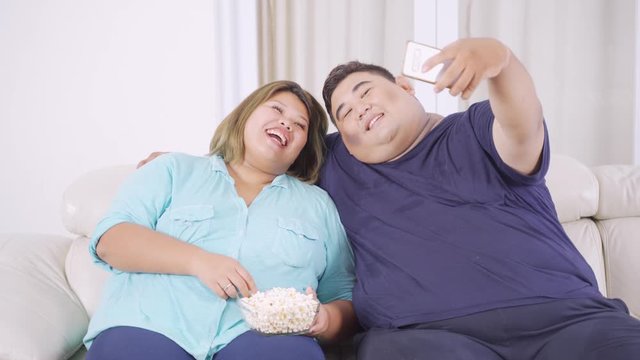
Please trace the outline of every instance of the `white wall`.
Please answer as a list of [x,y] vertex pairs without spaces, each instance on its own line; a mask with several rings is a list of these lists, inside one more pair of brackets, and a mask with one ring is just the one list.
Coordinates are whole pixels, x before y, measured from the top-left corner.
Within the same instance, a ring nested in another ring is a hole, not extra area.
[[[414,41],[432,46],[437,48],[441,48],[453,42],[459,38],[458,28],[459,21],[457,0],[414,0]],[[446,90],[436,95],[433,91],[433,85],[419,81],[414,81],[414,85],[416,92],[416,96],[423,104],[427,112],[432,112],[445,116],[460,111],[458,98],[451,96]]]
[[[216,37],[225,32],[213,20],[221,2],[204,1],[82,0],[39,1],[35,0],[0,0],[0,186],[0,232],[43,232],[66,233],[61,224],[59,208],[62,194],[67,185],[84,172],[109,165],[137,162],[151,151],[163,149],[193,153],[206,153],[211,135],[223,111],[215,90],[217,81],[214,71]],[[246,94],[241,88],[235,93]]]
[[637,0],[635,1],[636,11],[635,21],[636,33],[635,40],[636,38],[635,51],[635,126],[634,149],[634,165],[640,165],[640,4]]

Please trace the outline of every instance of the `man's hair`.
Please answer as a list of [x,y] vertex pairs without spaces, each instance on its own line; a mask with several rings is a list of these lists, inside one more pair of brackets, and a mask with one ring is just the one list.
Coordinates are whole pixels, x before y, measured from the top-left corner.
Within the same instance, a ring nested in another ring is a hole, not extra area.
[[326,110],[333,124],[336,125],[336,119],[334,119],[331,109],[331,96],[339,84],[348,76],[353,73],[360,72],[367,72],[379,75],[394,83],[395,83],[395,77],[386,69],[378,65],[362,63],[358,61],[352,61],[347,63],[336,66],[329,74],[325,80],[322,92]]
[[245,153],[244,130],[248,119],[257,108],[278,93],[289,92],[298,98],[304,105],[309,115],[308,135],[306,144],[294,162],[287,171],[288,174],[308,183],[315,183],[318,178],[325,151],[324,137],[328,130],[328,121],[322,107],[312,95],[300,87],[297,83],[289,81],[276,81],[267,84],[257,89],[241,102],[218,126],[210,143],[210,155],[217,154],[221,156],[226,163],[237,161],[242,159]]

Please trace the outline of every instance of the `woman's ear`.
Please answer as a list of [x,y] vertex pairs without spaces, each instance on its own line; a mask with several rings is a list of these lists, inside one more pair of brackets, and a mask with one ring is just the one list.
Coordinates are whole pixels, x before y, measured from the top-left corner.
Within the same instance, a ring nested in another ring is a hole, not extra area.
[[396,79],[396,84],[406,91],[408,93],[411,95],[415,95],[415,90],[410,81],[407,77],[400,75],[395,77],[395,81]]

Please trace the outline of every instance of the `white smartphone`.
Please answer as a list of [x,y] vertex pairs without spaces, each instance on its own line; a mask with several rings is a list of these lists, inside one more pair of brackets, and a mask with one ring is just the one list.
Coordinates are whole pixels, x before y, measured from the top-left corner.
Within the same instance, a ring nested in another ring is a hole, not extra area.
[[437,80],[439,74],[444,64],[439,64],[427,72],[422,72],[422,66],[427,59],[441,51],[437,48],[422,44],[412,41],[408,41],[407,43],[402,74],[408,77],[434,84]]

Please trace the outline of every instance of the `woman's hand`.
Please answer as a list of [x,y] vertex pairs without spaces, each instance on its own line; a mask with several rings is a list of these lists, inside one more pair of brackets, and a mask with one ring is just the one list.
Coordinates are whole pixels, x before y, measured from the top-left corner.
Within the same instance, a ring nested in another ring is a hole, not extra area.
[[207,252],[203,250],[194,259],[192,265],[192,274],[198,278],[202,283],[223,299],[234,298],[240,294],[246,298],[257,291],[255,283],[252,277],[246,269],[236,260],[230,257],[218,254]]
[[[354,311],[352,302],[347,300],[336,300],[325,304],[320,304],[316,317],[306,335],[318,338],[320,341],[333,342],[340,341],[352,337],[356,332],[358,328],[358,322]],[[306,292],[317,298],[315,291],[308,286]]]
[[[329,313],[327,309],[325,304],[320,304],[319,307],[318,312],[307,334],[308,336],[317,337],[322,335],[329,329],[330,319]],[[317,300],[317,296],[315,292],[311,287],[307,287],[306,293],[313,295]]]

